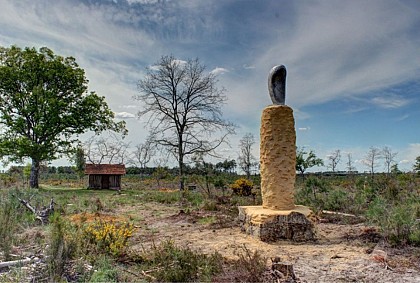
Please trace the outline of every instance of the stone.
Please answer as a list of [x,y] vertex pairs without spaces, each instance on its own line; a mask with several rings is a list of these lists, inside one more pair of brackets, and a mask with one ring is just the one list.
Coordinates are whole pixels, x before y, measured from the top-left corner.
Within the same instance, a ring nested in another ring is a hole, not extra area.
[[272,68],[269,74],[268,80],[268,84],[269,94],[274,105],[283,105],[285,104],[286,82],[286,76],[287,74],[286,69],[284,65],[280,65],[282,66],[276,66]]
[[316,239],[315,226],[311,219],[312,211],[307,207],[294,204],[294,188],[296,176],[296,136],[293,111],[289,106],[285,105],[285,88],[286,70],[283,65],[274,67],[270,72],[268,82],[270,96],[274,104],[265,108],[262,112],[260,134],[260,162],[262,206],[239,206],[239,221],[241,222],[243,231],[266,242],[275,241],[282,239],[296,241],[311,241]]
[[260,162],[261,184],[263,207],[266,208],[284,210],[290,210],[294,208],[294,189],[296,174],[296,137],[294,123],[293,111],[289,106],[283,105],[273,105],[265,108],[262,113],[260,133]]
[[311,241],[315,240],[316,238],[315,228],[311,218],[313,216],[311,211],[308,207],[297,205],[291,210],[276,210],[264,208],[261,206],[243,206],[239,207],[239,221],[243,224],[242,229],[245,233],[260,239],[261,241],[268,242],[272,242],[280,240],[290,240],[298,242]]

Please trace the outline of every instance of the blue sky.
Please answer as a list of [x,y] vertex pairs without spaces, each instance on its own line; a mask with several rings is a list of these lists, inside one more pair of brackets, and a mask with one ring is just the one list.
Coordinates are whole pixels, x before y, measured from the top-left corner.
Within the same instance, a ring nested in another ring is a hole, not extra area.
[[[144,122],[135,117],[142,104],[131,98],[137,93],[136,84],[144,76],[146,67],[152,65],[163,55],[172,54],[181,60],[197,57],[211,71],[218,73],[220,86],[225,86],[228,101],[224,108],[225,117],[239,126],[236,136],[231,137],[231,147],[223,148],[224,157],[237,159],[238,141],[245,133],[253,133],[258,141],[260,116],[263,108],[271,103],[267,88],[268,71],[275,65],[284,64],[288,69],[286,103],[294,109],[298,145],[314,150],[318,156],[325,159],[337,148],[344,154],[338,170],[345,170],[345,154],[351,153],[358,171],[368,170],[361,162],[371,146],[382,148],[386,145],[399,154],[395,157],[401,169],[410,170],[416,156],[420,156],[420,2],[383,0],[341,1],[220,0],[216,1],[202,0],[117,0],[111,1],[101,0],[14,1],[0,0],[0,46],[47,46],[62,56],[74,56],[81,67],[85,69],[90,89],[105,97],[118,118],[127,120],[129,134],[128,139],[133,147],[144,140],[147,135]],[[258,143],[253,152],[258,157]]]

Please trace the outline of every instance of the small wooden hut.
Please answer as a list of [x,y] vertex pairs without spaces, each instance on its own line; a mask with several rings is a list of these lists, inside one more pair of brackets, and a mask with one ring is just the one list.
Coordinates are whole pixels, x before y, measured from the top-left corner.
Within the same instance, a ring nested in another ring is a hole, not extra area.
[[86,164],[85,170],[85,174],[89,176],[89,189],[110,189],[121,190],[121,176],[126,174],[125,165],[119,164]]

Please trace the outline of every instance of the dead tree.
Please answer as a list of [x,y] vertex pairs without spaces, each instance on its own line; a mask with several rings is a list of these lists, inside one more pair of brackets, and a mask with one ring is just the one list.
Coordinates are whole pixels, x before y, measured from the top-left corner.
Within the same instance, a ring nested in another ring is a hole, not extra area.
[[21,204],[22,204],[35,215],[35,218],[40,221],[43,225],[48,223],[49,221],[49,217],[54,211],[54,204],[55,204],[52,198],[51,199],[49,206],[47,207],[43,206],[41,210],[38,210],[34,207],[27,201],[18,197],[17,198]]

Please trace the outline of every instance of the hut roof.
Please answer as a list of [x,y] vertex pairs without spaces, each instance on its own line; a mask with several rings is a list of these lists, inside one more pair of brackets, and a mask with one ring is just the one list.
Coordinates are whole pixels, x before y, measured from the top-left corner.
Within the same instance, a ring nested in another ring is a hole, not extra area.
[[90,175],[122,175],[126,174],[126,172],[125,165],[121,164],[86,164],[85,170],[85,174]]

